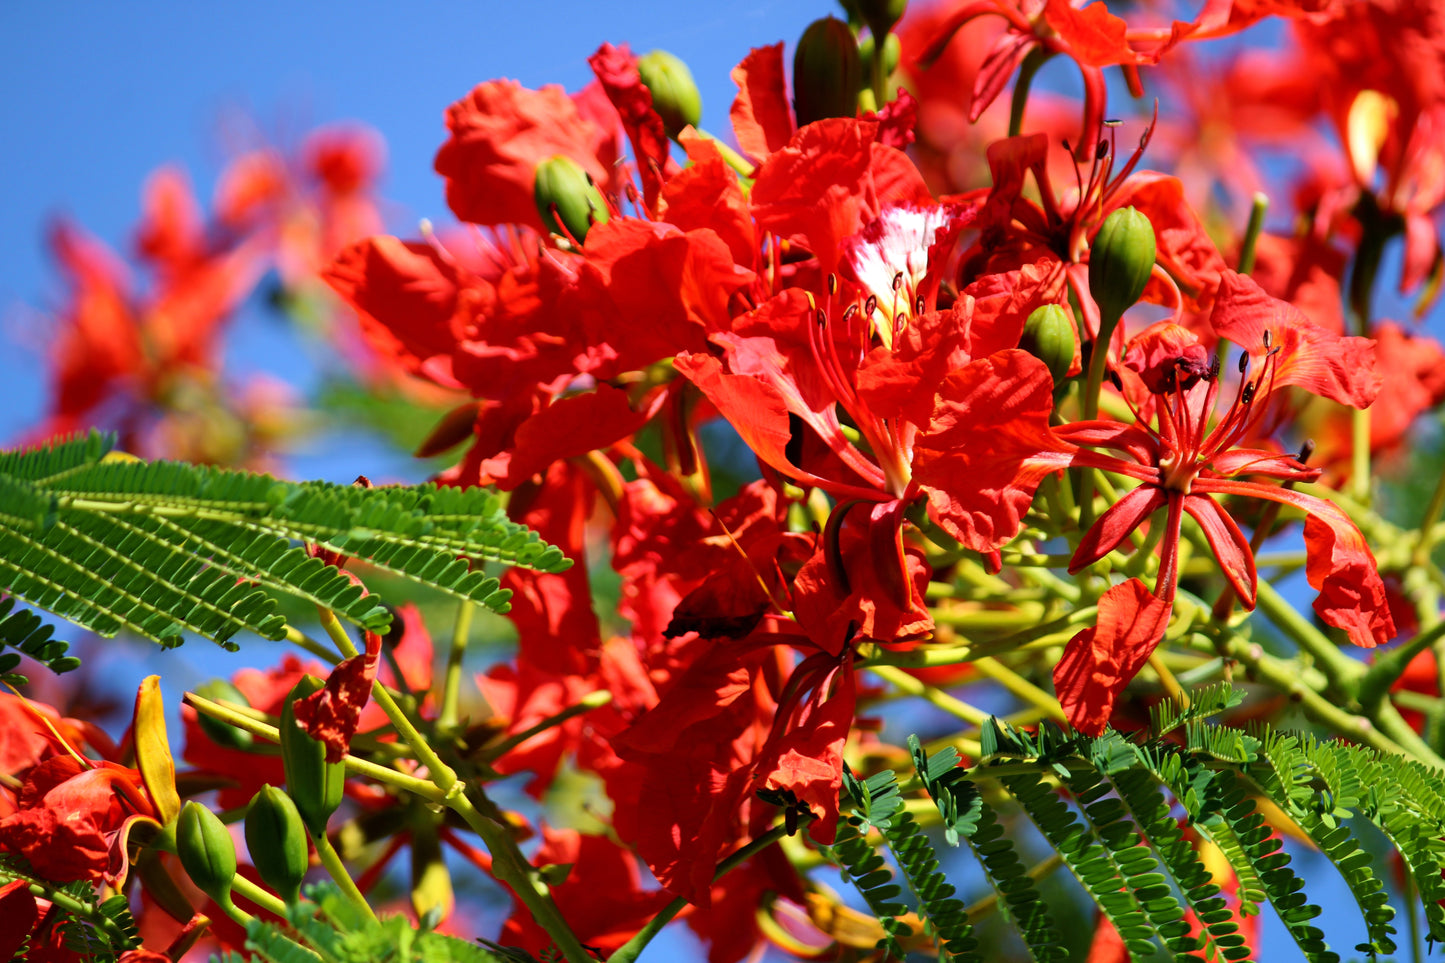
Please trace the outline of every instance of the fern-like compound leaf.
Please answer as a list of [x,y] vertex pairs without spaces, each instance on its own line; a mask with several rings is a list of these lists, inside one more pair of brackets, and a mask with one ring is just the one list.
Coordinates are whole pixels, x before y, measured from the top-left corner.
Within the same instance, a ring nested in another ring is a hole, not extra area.
[[[507,518],[498,495],[482,489],[364,487],[278,481],[271,476],[170,462],[148,462],[111,456],[112,438],[94,433],[38,448],[0,453],[0,591],[109,637],[125,630],[169,646],[194,633],[229,648],[243,631],[278,640],[289,628],[277,609],[276,595],[289,595],[334,611],[339,617],[370,631],[384,631],[392,616],[377,596],[364,594],[345,573],[309,555],[308,543],[363,560],[376,568],[501,612],[507,610],[509,593],[477,566],[485,561],[559,572],[571,564],[558,550]],[[0,642],[64,671],[75,664],[41,624],[8,608],[0,611]],[[13,669],[15,660],[0,654],[0,676]]]

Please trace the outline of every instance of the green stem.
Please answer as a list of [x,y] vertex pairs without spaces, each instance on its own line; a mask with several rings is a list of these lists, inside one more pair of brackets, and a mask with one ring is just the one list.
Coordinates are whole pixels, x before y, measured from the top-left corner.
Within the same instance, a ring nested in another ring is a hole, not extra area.
[[288,641],[323,660],[329,664],[334,665],[341,661],[341,657],[333,650],[293,627],[288,626],[286,637]]
[[1420,525],[1417,540],[1412,559],[1416,566],[1423,567],[1429,563],[1435,532],[1436,523],[1445,509],[1445,473],[1442,473],[1432,493]]
[[322,865],[338,886],[347,900],[369,920],[376,922],[377,918],[365,897],[359,890],[329,838],[325,833],[311,835]]
[[1257,191],[1254,195],[1246,232],[1241,245],[1238,266],[1238,273],[1245,275],[1251,274],[1255,265],[1257,240],[1262,230],[1264,219],[1269,203],[1266,195]]
[[869,668],[872,673],[907,694],[919,697],[933,705],[971,724],[981,726],[990,718],[989,714],[942,691],[893,666],[877,665]]
[[572,705],[487,749],[486,756],[494,759],[502,756],[527,740],[572,718],[610,703],[613,697],[610,691],[600,690],[588,694]]
[[[342,759],[348,771],[403,791],[411,792],[436,802],[442,801],[444,795],[431,781],[418,778],[349,754]],[[251,717],[230,704],[214,702],[192,693],[186,693],[183,700],[203,714],[279,745],[279,732],[276,727]]]
[[1024,114],[1032,81],[1036,73],[1054,55],[1040,45],[1033,48],[1026,56],[1020,66],[1011,101],[1008,136],[1013,137],[1021,133]]
[[459,606],[450,645],[445,672],[442,702],[438,718],[438,726],[444,730],[457,723],[463,662],[469,639],[475,605],[468,601],[462,601]]
[[1260,581],[1257,586],[1257,606],[1264,614],[1311,656],[1329,681],[1332,689],[1337,693],[1354,697],[1359,680],[1366,670],[1361,664],[1342,653],[1336,645],[1305,618],[1266,582]]
[[[106,916],[97,906],[78,900],[62,890],[40,882],[28,882],[27,888],[33,895],[50,902],[61,909],[68,915],[84,920],[96,928],[103,931],[112,945],[125,945],[128,935],[117,927],[113,920]],[[4,878],[7,874],[0,870],[0,878]],[[10,878],[25,879],[25,877],[16,876]]]
[[1369,715],[1382,705],[1392,685],[1398,680],[1414,657],[1445,637],[1445,621],[1441,621],[1414,636],[1413,638],[1380,656],[1367,671],[1359,683],[1358,698],[1363,710]]
[[1352,409],[1352,451],[1350,489],[1351,496],[1365,506],[1369,507],[1371,496],[1371,451],[1370,446],[1371,424],[1371,414],[1370,409]]
[[234,892],[245,898],[258,907],[284,920],[288,919],[286,904],[279,898],[255,883],[238,873],[232,880],[232,887]]
[[[657,933],[688,904],[679,896],[662,909],[657,915],[626,943],[607,958],[606,963],[632,963]],[[719,863],[713,878],[715,882],[752,856],[790,834],[786,826],[780,824],[748,843]],[[798,828],[806,825],[812,818],[805,815],[798,818]]]
[[889,102],[886,89],[885,57],[884,52],[888,34],[881,37],[874,36],[874,53],[871,63],[871,86],[874,97],[874,110],[880,113]]
[[723,159],[733,170],[743,177],[750,178],[754,175],[756,169],[754,165],[726,143],[708,132],[699,130],[699,134],[708,140],[717,148]]

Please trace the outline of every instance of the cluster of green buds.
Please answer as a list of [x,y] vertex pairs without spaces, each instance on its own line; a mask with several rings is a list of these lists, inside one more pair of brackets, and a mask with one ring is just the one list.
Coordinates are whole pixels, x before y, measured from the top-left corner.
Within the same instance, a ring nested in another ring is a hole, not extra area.
[[[830,117],[853,117],[860,111],[876,111],[889,96],[889,79],[897,69],[901,53],[900,41],[892,31],[906,9],[906,0],[845,0],[848,22],[830,16],[815,21],[806,28],[795,49],[793,72],[795,115],[800,126]],[[866,26],[869,34],[859,37],[861,29]]]

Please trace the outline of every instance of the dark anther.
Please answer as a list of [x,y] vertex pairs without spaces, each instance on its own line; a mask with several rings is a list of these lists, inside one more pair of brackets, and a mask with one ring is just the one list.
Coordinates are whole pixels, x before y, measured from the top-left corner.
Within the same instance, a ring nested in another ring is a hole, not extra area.
[[1271,348],[1272,337],[1269,329],[1264,329],[1262,336],[1263,346],[1267,349]]
[[836,296],[839,286],[839,282],[836,274],[830,273],[828,276],[828,291],[830,296]]
[[1100,159],[1107,157],[1111,146],[1109,141],[1105,139],[1100,139],[1097,146],[1097,153]]
[[1245,352],[1239,359],[1237,367],[1240,374],[1244,374],[1249,369],[1249,355]]
[[852,304],[844,311],[843,318],[843,324],[847,325],[858,312],[858,307],[856,304]]
[[1217,358],[1213,360],[1210,366],[1209,371],[1206,377],[1208,381],[1213,382],[1218,378],[1220,370],[1220,364]]
[[1118,119],[1106,119],[1102,121],[1102,126],[1110,128],[1119,127],[1123,125],[1123,121]]
[[877,308],[877,297],[871,294],[865,301],[864,310],[865,316],[871,318]]
[[901,271],[896,273],[892,283],[892,290],[895,292],[899,291],[903,285],[903,275]]
[[1069,139],[1061,139],[1061,145],[1064,151],[1072,153],[1072,148]]
[[1242,403],[1246,405],[1250,404],[1254,398],[1257,386],[1257,382],[1250,382],[1244,386],[1241,397]]
[[816,310],[815,315],[815,321],[820,328],[825,328],[829,322],[826,314],[822,308]]
[[1302,464],[1307,463],[1314,453],[1315,447],[1315,443],[1311,440],[1306,440],[1302,445],[1297,456],[1297,460]]
[[921,295],[916,299],[915,308],[915,314],[920,315],[924,313],[925,309],[925,302],[923,296]]

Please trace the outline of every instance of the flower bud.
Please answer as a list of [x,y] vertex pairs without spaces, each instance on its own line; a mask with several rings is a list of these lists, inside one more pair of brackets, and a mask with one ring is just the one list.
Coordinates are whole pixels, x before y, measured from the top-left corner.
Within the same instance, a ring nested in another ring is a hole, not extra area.
[[1035,309],[1026,320],[1019,347],[1043,361],[1051,372],[1055,385],[1061,384],[1067,377],[1074,360],[1076,343],[1074,326],[1068,310],[1059,304],[1048,304]]
[[275,890],[289,906],[300,898],[300,888],[309,867],[309,852],[306,829],[295,805],[287,794],[274,786],[264,785],[252,799],[245,821],[245,836],[252,862],[263,880]]
[[[200,727],[213,742],[222,747],[246,751],[252,747],[254,740],[252,733],[235,727],[199,712],[196,719]],[[195,690],[197,695],[214,702],[225,702],[249,707],[248,699],[232,684],[226,680],[217,678],[206,682]]]
[[214,901],[223,906],[229,905],[231,890],[237,867],[235,848],[229,830],[213,812],[193,800],[182,807],[176,826],[176,851],[185,870],[193,882]]
[[286,697],[279,723],[279,735],[288,791],[307,829],[315,836],[325,835],[328,818],[339,807],[344,791],[345,771],[344,762],[326,763],[326,745],[305,732],[296,721],[293,708],[296,700],[310,695],[324,687],[320,679],[308,675],[299,680]]
[[1089,281],[1091,292],[1101,314],[1101,340],[1105,343],[1123,313],[1139,300],[1155,264],[1156,246],[1154,231],[1148,218],[1132,206],[1113,211],[1098,229],[1091,248],[1089,266]]
[[852,32],[844,22],[831,16],[814,21],[804,32],[795,51],[794,64],[795,113],[799,126],[830,117],[855,117],[857,96],[862,80],[861,61],[856,40]]
[[862,21],[867,24],[874,37],[887,35],[904,14],[907,4],[906,0],[854,0],[854,5]]
[[592,224],[606,222],[609,216],[605,201],[590,177],[576,162],[565,156],[556,155],[538,164],[535,174],[534,199],[544,224],[550,232],[569,235],[579,243],[583,243]]
[[667,135],[674,140],[686,126],[698,127],[701,117],[701,97],[687,64],[667,51],[655,50],[637,59],[637,68],[641,79],[652,95],[652,106],[661,118]]
[[[883,46],[883,70],[885,78],[890,77],[897,70],[901,55],[901,44],[896,34],[888,33],[885,38]],[[871,34],[860,39],[858,44],[863,78],[871,77],[872,63],[876,47],[875,37]]]

